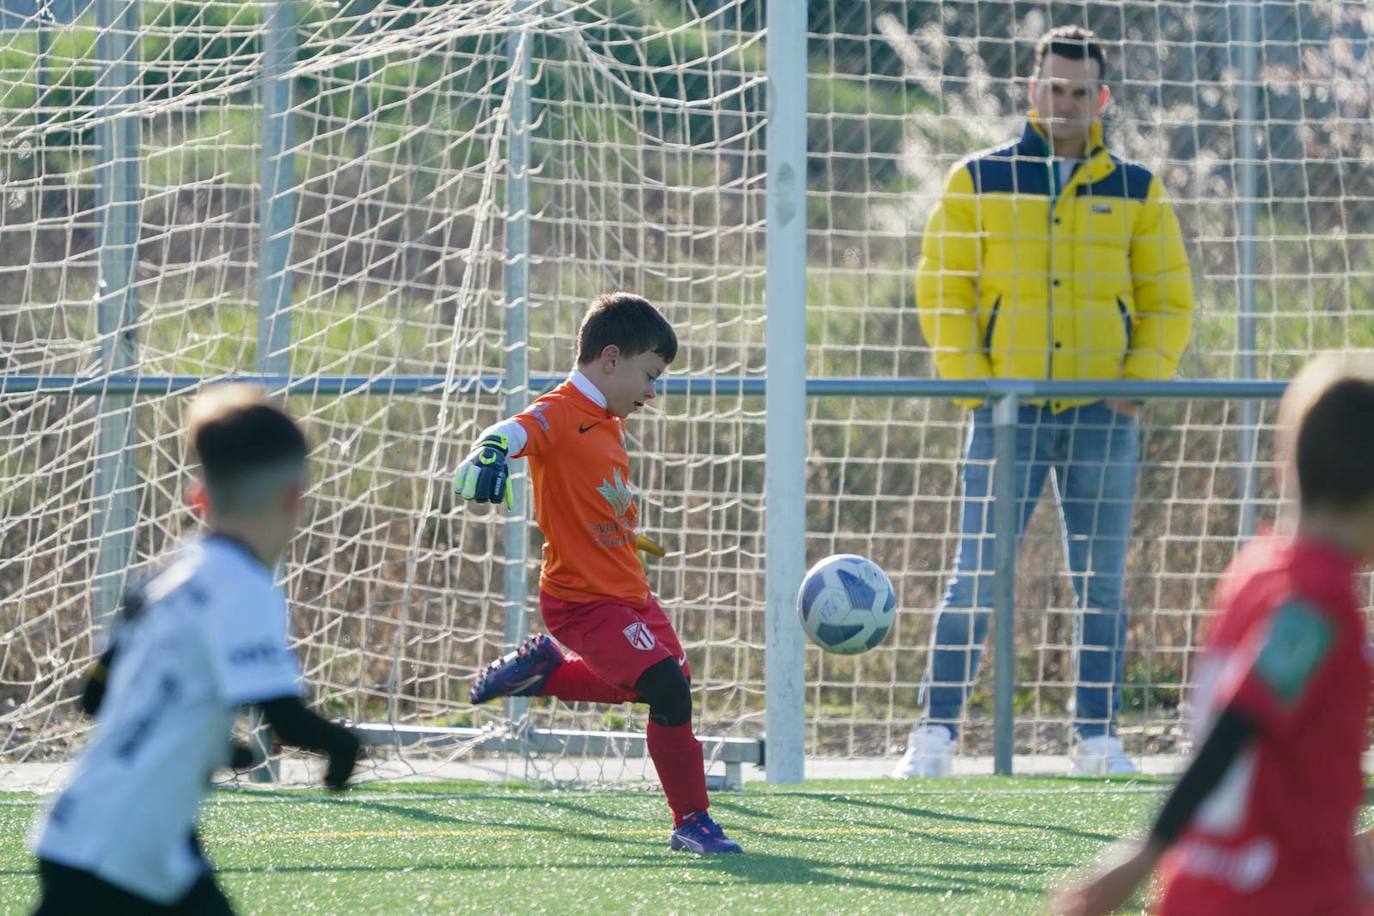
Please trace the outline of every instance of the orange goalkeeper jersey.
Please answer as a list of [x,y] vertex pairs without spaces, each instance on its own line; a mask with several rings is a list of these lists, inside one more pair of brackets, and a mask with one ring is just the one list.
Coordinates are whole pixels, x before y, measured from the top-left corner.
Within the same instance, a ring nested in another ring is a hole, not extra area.
[[622,599],[637,606],[646,602],[650,587],[636,552],[637,506],[630,486],[628,457],[624,447],[622,422],[581,392],[571,379],[544,395],[516,418],[529,437],[520,456],[529,459],[537,522],[545,538],[541,590],[562,601],[582,603],[608,598]]

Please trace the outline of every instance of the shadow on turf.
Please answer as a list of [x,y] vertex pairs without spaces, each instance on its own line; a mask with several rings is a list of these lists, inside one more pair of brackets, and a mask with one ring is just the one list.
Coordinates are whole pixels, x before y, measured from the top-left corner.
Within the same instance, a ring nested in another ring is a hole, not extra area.
[[[859,796],[842,796],[820,793],[788,793],[788,797],[803,797],[851,809],[857,807],[889,812],[907,817],[936,822],[951,822],[989,827],[989,834],[999,828],[1047,831],[1078,839],[1108,842],[1118,839],[1117,834],[1081,830],[1061,825],[1039,823],[1022,820],[1014,821],[958,814],[927,808],[876,801]],[[767,819],[770,815],[734,800],[716,797],[712,803],[715,810],[731,810],[754,817]],[[866,825],[888,829],[899,829],[905,826],[915,835],[921,835],[920,825],[902,825],[898,823],[865,821]],[[928,838],[968,845],[947,835],[932,835]]]
[[[858,807],[890,813],[915,822],[844,819],[846,823],[858,823],[878,829],[895,831],[908,830],[911,836],[949,846],[978,847],[985,841],[975,835],[964,837],[921,829],[925,826],[954,823],[985,828],[989,834],[1004,829],[1055,833],[1074,838],[1107,843],[1118,838],[1115,834],[1083,830],[1061,825],[1020,820],[1016,821],[954,813],[929,808],[879,801],[861,796],[839,796],[828,793],[791,793],[788,797],[804,797],[831,805],[842,806],[848,814]],[[328,802],[431,824],[490,826],[490,819],[482,817],[471,818],[378,799],[341,797],[323,799]],[[517,824],[508,825],[536,833],[551,834],[599,843],[621,844],[626,839],[603,832],[582,830],[564,823],[523,820]],[[605,819],[608,815],[603,809],[576,803],[569,799],[544,796],[519,797],[502,795],[501,801],[563,810],[571,814]],[[765,824],[776,819],[774,812],[758,809],[736,797],[716,796],[713,800],[713,810],[735,812]],[[799,830],[788,839],[804,842],[808,840],[804,830]],[[825,842],[825,837],[816,837],[817,842]]]
[[[931,863],[904,865],[888,863],[846,863],[747,851],[743,856],[723,856],[694,859],[691,863],[755,884],[804,884],[817,887],[829,885],[922,895],[954,893],[965,894],[999,890],[1024,893],[1027,889],[1024,885],[995,880],[988,876],[999,873],[1027,874],[1026,869],[1020,865],[997,864],[978,865]],[[639,856],[634,858],[646,864],[662,859]],[[863,873],[879,873],[884,880],[865,877]],[[962,876],[960,872],[974,873],[978,878]],[[697,880],[698,884],[724,883]],[[1058,867],[1048,863],[1045,868]]]
[[[285,791],[259,790],[253,793],[255,797],[275,797],[294,804],[308,803],[364,807],[385,810],[422,820],[462,820],[391,802],[377,800],[375,796],[343,795],[315,796]],[[605,818],[606,812],[602,809],[576,804],[565,798],[551,798],[548,794],[541,795],[531,794],[527,797],[516,794],[472,792],[433,796],[432,801],[448,801],[477,802],[495,800],[507,803],[558,807],[569,812]]]
[[[666,849],[661,853],[632,856],[624,860],[592,862],[559,862],[558,870],[654,869],[678,869],[683,866],[704,869],[753,884],[805,884],[816,887],[831,885],[910,894],[975,894],[995,890],[1026,894],[1028,886],[991,877],[997,875],[1038,876],[1046,870],[1069,868],[1073,863],[1038,863],[1035,872],[1020,865],[944,863],[913,865],[827,862],[792,856],[752,852],[746,854],[699,857],[684,853],[670,853]],[[421,872],[473,872],[545,870],[551,866],[546,862],[435,862],[423,863],[409,862],[390,865],[295,865],[264,867],[231,866],[215,868],[216,874],[375,874]],[[705,886],[733,883],[698,879],[693,884]],[[882,880],[854,873],[880,873]]]
[[[480,827],[490,827],[492,822],[487,818],[475,819],[437,813],[426,809],[393,803],[370,800],[350,800],[346,803],[354,807],[427,823],[472,825]],[[502,826],[514,827],[534,833],[545,833],[585,841],[621,844],[626,842],[625,838],[599,832],[589,832],[560,822],[544,823],[522,821]],[[555,799],[533,800],[542,807],[555,807],[577,814],[594,816],[603,820],[607,819],[607,812]],[[665,823],[664,833],[665,839],[670,832]]]

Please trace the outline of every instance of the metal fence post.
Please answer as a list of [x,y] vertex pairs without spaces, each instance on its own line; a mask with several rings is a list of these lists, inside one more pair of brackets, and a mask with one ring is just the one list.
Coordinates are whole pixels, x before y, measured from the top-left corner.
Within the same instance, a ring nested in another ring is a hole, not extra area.
[[293,144],[294,134],[291,112],[293,82],[290,73],[296,59],[296,0],[275,0],[268,12],[260,90],[262,117],[261,182],[259,208],[259,297],[257,351],[257,368],[262,373],[290,374],[292,274],[290,264],[296,200]]
[[[528,314],[530,274],[530,198],[529,189],[532,52],[534,43],[522,20],[507,38],[509,77],[513,81],[507,139],[508,143],[505,240],[506,370],[504,411],[507,416],[519,413],[529,404]],[[523,461],[513,466],[511,480],[514,508],[504,525],[504,640],[507,651],[522,643],[527,631],[528,571],[529,538],[527,512],[529,501],[528,475]],[[529,701],[525,697],[511,697],[506,700],[506,715],[513,720],[524,716]],[[528,8],[529,0],[523,0],[516,10],[522,14]]]
[[[1257,341],[1256,252],[1257,226],[1259,97],[1258,55],[1260,36],[1260,5],[1258,0],[1246,0],[1241,11],[1242,21],[1238,88],[1240,95],[1240,106],[1235,124],[1239,173],[1238,242],[1238,369],[1240,377],[1247,380],[1257,378]],[[1242,540],[1254,536],[1258,524],[1257,503],[1259,484],[1257,465],[1259,406],[1255,401],[1243,400],[1238,406],[1238,461],[1240,468],[1240,513],[1239,532]]]
[[[290,376],[293,278],[290,264],[296,205],[291,70],[296,61],[296,0],[275,0],[268,11],[264,61],[261,74],[262,136],[259,217],[259,301],[258,306],[256,365],[259,373]],[[276,782],[280,777],[279,761],[271,755],[272,741],[270,729],[255,707],[249,714],[250,744],[263,763],[249,772],[253,782]]]
[[[134,111],[137,101],[139,5],[137,0],[99,0],[95,6],[98,25],[96,105],[101,115],[96,126],[97,141],[98,209],[100,223],[97,310],[101,373],[127,374],[136,368],[138,308],[136,270],[140,223],[139,121]],[[94,617],[99,631],[119,605],[129,568],[134,559],[137,516],[137,471],[134,444],[137,428],[133,395],[104,391],[97,402],[97,449],[94,488],[95,525],[92,535],[97,544]]]
[[1017,423],[1020,399],[1014,394],[1009,394],[996,401],[994,408],[994,560],[995,577],[994,596],[994,766],[996,775],[1011,775],[1013,770],[1014,733],[1013,704],[1015,685],[1015,645],[1014,630],[1015,584],[1017,553],[1017,448]]
[[38,120],[43,121],[47,120],[47,113],[45,107],[48,103],[45,93],[47,82],[47,63],[50,41],[49,30],[55,20],[50,6],[50,0],[38,0],[36,7],[36,44],[35,67],[36,72]]
[[804,779],[805,688],[803,635],[795,614],[795,600],[805,568],[806,356],[806,184],[807,26],[806,7],[791,0],[769,0],[767,7],[766,249],[767,363],[769,378],[766,390],[765,589],[765,729],[767,741],[766,777],[769,784],[797,784]]
[[[350,95],[349,116],[352,122],[347,132],[354,146],[346,155],[356,156],[365,178],[370,166],[367,145],[369,133],[368,122],[372,113],[369,86],[372,75],[372,60],[367,57],[362,57],[354,63],[353,86]],[[343,17],[354,22],[359,36],[371,36],[376,30],[376,20],[375,11],[381,0],[348,0]]]

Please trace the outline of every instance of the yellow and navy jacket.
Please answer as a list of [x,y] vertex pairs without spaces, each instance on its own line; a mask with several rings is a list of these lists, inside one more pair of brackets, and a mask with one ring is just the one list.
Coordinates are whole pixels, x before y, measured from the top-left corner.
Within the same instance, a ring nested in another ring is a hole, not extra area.
[[[1019,140],[977,154],[959,163],[949,174],[943,197],[927,222],[916,286],[917,313],[939,375],[944,379],[1163,380],[1173,376],[1191,331],[1193,304],[1190,270],[1177,219],[1158,178],[1145,168],[1114,155],[1104,146],[1100,122],[1094,124],[1086,155],[1066,182],[1032,113]],[[1057,412],[1085,402],[1057,400],[1052,406]]]

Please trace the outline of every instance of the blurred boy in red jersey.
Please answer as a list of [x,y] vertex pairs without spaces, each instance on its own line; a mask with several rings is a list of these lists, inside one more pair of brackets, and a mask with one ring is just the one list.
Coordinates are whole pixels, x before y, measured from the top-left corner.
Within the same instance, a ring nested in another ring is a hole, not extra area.
[[1157,866],[1163,884],[1157,910],[1163,914],[1230,913],[1334,916],[1359,913],[1366,902],[1352,837],[1364,790],[1360,759],[1366,745],[1371,696],[1370,650],[1356,592],[1357,573],[1374,555],[1374,367],[1368,359],[1330,355],[1317,358],[1291,383],[1279,411],[1288,491],[1296,481],[1298,518],[1292,536],[1257,538],[1236,557],[1217,591],[1216,608],[1199,674],[1200,739],[1194,757],[1162,808],[1148,836],[1122,849],[1093,876],[1056,893],[1053,912],[1077,916],[1109,912],[1122,905]]

